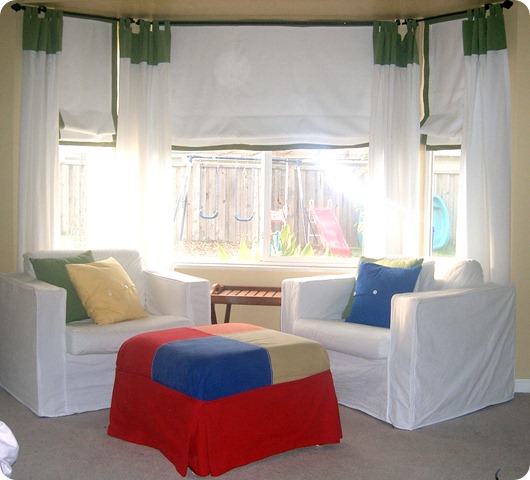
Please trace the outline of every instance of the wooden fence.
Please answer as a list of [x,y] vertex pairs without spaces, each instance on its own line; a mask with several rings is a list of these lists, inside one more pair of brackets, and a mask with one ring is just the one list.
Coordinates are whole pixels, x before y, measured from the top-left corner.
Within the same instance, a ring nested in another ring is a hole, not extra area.
[[[215,241],[221,239],[230,243],[239,243],[241,237],[249,243],[259,241],[261,220],[260,207],[262,173],[259,161],[225,162],[198,161],[191,166],[182,164],[174,168],[174,181],[179,197],[176,214],[176,237],[189,241]],[[339,222],[346,240],[350,246],[358,246],[357,225],[359,210],[350,191],[339,191],[321,166],[299,164],[295,161],[277,160],[273,162],[271,188],[271,209],[272,213],[271,232],[282,229],[285,224],[289,224],[291,231],[302,245],[311,240],[317,245],[309,217],[309,206],[311,200],[316,208],[326,207],[330,203]],[[357,170],[365,167],[357,166]]]
[[[205,242],[222,240],[237,245],[243,237],[248,243],[259,240],[262,220],[260,212],[261,184],[261,171],[259,161],[210,162],[195,162],[190,166],[186,163],[176,164],[173,169],[175,192],[175,227],[176,239]],[[340,189],[328,171],[315,164],[298,164],[294,161],[273,161],[271,192],[271,210],[276,213],[275,218],[283,218],[301,244],[310,241],[317,245],[314,231],[308,221],[308,209],[311,200],[316,208],[326,207],[329,201],[341,228],[346,241],[353,249],[359,245],[358,226],[360,205],[354,194],[355,187],[353,181],[350,189],[344,188]],[[80,162],[61,164],[61,234],[75,239],[86,236],[86,177],[87,166]],[[436,173],[433,192],[443,198],[449,210],[452,231],[449,245],[454,247],[458,184],[458,173]],[[359,179],[358,188],[362,188],[362,164],[348,170]],[[284,222],[277,220],[272,222],[271,233],[282,228]]]

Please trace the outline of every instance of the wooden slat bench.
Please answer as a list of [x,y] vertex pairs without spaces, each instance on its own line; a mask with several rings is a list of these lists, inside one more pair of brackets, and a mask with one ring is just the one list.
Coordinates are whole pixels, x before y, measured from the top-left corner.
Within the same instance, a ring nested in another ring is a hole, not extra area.
[[211,324],[217,324],[217,319],[215,309],[215,304],[222,304],[226,305],[224,323],[229,323],[230,319],[231,307],[233,304],[240,305],[281,306],[281,287],[275,287],[241,286],[225,286],[218,284],[213,284],[211,290]]

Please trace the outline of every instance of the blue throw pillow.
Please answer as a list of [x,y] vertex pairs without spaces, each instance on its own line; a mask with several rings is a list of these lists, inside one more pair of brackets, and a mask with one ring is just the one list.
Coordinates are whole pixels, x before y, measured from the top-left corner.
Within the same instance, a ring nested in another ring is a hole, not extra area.
[[346,321],[349,322],[388,328],[390,327],[390,312],[392,296],[399,293],[412,292],[422,267],[418,266],[409,268],[394,268],[376,264],[363,262],[359,266],[355,290],[355,300],[350,314]]

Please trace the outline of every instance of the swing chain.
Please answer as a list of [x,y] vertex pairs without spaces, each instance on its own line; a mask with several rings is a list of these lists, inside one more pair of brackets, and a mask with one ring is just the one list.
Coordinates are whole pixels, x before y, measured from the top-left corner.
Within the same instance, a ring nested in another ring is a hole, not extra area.
[[202,187],[203,189],[202,175],[204,164],[201,163],[199,171],[199,216],[204,219],[214,219],[218,216],[219,212],[218,208],[219,204],[219,177],[220,167],[218,163],[216,167],[215,184],[215,209],[213,213],[209,215],[203,212],[203,202]]

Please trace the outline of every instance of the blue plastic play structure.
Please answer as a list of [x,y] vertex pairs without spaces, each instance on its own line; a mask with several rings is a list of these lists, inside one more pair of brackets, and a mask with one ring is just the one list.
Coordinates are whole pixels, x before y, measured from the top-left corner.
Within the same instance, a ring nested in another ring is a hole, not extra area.
[[448,209],[443,199],[438,195],[433,195],[433,226],[432,247],[433,251],[441,249],[445,247],[449,241],[451,232],[451,223]]

